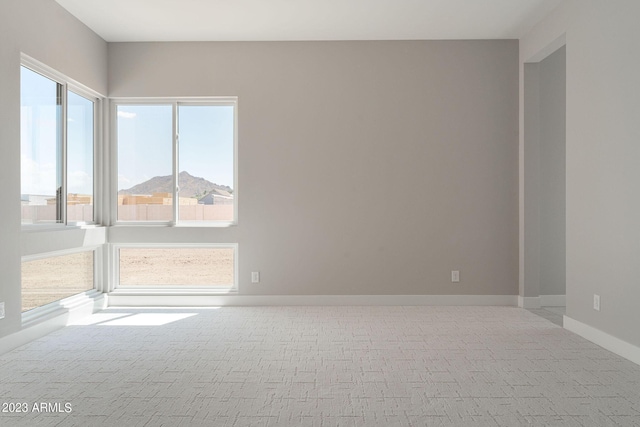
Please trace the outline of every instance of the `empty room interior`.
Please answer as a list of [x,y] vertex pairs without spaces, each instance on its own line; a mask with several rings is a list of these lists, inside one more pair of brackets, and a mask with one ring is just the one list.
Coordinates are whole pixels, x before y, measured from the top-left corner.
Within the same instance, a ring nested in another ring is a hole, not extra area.
[[640,2],[633,0],[389,0],[305,1],[1,0],[0,15],[0,181],[5,191],[0,213],[0,425],[245,426],[520,426],[640,426],[640,241]]

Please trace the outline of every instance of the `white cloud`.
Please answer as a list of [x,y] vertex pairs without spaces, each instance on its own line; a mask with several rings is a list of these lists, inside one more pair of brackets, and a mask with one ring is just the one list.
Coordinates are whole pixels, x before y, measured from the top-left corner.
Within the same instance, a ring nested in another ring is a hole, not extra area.
[[56,190],[56,164],[43,162],[39,163],[24,155],[21,155],[21,193],[26,194],[55,196]]
[[72,171],[67,174],[68,186],[68,193],[93,194],[93,181],[92,177],[84,171]]
[[136,113],[132,112],[122,111],[118,111],[117,116],[118,114],[118,117],[126,119],[132,119],[136,117],[137,115]]

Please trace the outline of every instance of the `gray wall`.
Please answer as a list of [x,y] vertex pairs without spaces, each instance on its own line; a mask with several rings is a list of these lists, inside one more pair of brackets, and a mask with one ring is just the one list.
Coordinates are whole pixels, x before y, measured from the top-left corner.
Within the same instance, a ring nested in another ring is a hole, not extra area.
[[541,61],[524,64],[524,127],[523,131],[524,145],[524,184],[523,188],[524,204],[524,263],[523,267],[524,287],[524,297],[536,298],[542,295],[565,295],[565,257],[566,253],[565,238],[565,157],[566,85],[565,68],[566,48],[562,47]]
[[540,83],[540,210],[540,295],[564,295],[566,291],[565,280],[565,259],[566,251],[565,236],[566,232],[565,225],[565,172],[566,100],[566,48],[562,47],[539,63]]
[[[240,251],[240,294],[446,294],[517,295],[518,261],[518,78],[518,41],[215,43],[117,43],[109,45],[109,93],[110,97],[234,95],[239,96],[239,226],[223,229],[173,229],[111,228],[109,236],[111,242],[239,242]],[[461,270],[461,283],[450,284],[450,270]],[[250,271],[261,270],[261,284],[250,284]]]
[[525,243],[523,250],[523,263],[520,269],[521,278],[524,286],[520,291],[520,295],[529,298],[538,298],[540,294],[540,257],[541,253],[540,244],[541,239],[540,220],[540,81],[540,63],[529,63],[524,66],[523,96],[524,126],[521,134],[524,140],[521,172],[523,176],[519,183],[522,187],[520,194],[523,204],[520,223],[524,233],[519,243]]
[[[637,217],[640,210],[640,143],[640,81],[637,76],[640,65],[640,26],[636,25],[640,12],[640,2],[633,0],[598,1],[594,0],[569,0],[520,40],[521,79],[524,80],[524,64],[542,53],[559,38],[566,38],[566,71],[567,75],[566,122],[566,276],[567,316],[639,347],[640,341],[640,315],[637,305],[640,300],[640,222]],[[594,293],[601,295],[601,311],[592,310]]]
[[51,242],[51,251],[67,247],[75,240],[81,247],[83,239],[71,238],[66,231],[60,231],[54,239],[50,233],[46,233],[33,244],[22,245],[20,227],[20,51],[25,53],[100,93],[107,93],[107,44],[52,0],[3,0],[0,4],[0,157],[2,164],[0,171],[0,183],[3,189],[3,203],[0,203],[0,293],[0,300],[6,303],[6,317],[0,321],[0,337],[19,330],[21,324],[20,263],[21,252],[38,253],[37,247],[43,239]]

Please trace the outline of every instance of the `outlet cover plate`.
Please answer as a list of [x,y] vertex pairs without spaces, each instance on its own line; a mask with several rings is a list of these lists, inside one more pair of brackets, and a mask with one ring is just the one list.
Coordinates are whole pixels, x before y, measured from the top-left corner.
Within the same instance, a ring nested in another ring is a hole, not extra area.
[[460,273],[461,272],[453,270],[455,271],[451,271],[451,282],[458,283],[456,282],[460,282]]

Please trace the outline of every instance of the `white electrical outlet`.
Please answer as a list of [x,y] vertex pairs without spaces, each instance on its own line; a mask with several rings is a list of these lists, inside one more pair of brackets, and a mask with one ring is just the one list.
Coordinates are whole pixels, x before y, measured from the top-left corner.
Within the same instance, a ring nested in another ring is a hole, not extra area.
[[600,311],[600,296],[596,294],[594,294],[593,302],[593,306],[594,310],[599,311]]
[[0,319],[4,318],[5,316],[5,304],[4,302],[0,302]]
[[451,271],[451,282],[460,282],[460,272],[458,271]]
[[259,283],[260,279],[260,275],[259,272],[252,272],[251,275],[251,282],[254,283]]

